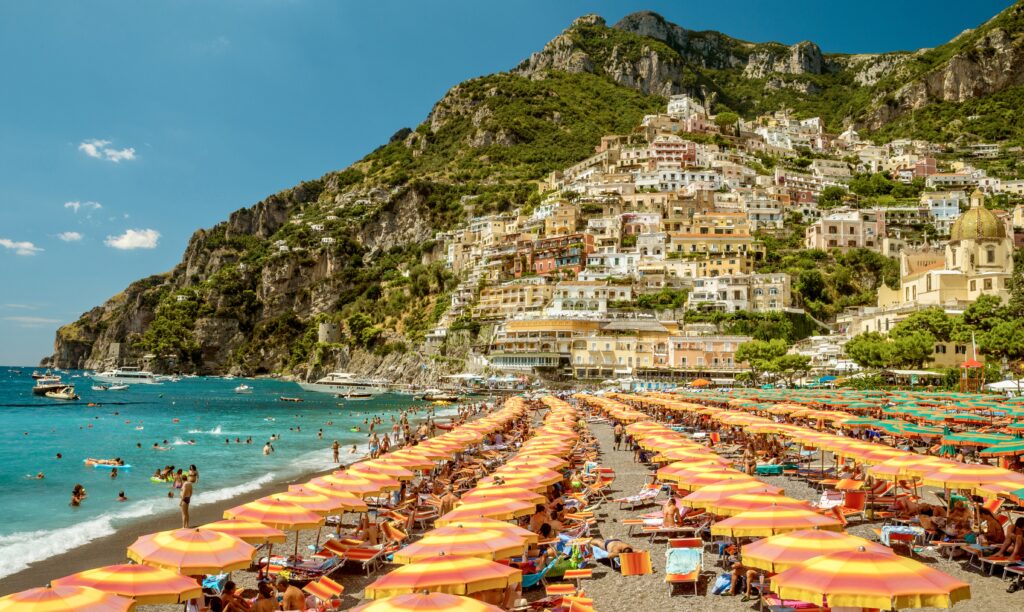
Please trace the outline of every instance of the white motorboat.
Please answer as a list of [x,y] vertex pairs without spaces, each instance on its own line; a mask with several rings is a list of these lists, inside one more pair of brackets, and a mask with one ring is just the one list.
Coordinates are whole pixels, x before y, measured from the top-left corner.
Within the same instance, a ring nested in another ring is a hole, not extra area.
[[234,392],[237,394],[247,394],[252,393],[253,388],[250,386],[243,383],[234,388]]
[[36,395],[45,395],[50,392],[58,391],[68,385],[61,381],[61,377],[53,375],[46,375],[37,379],[32,391]]
[[101,383],[120,384],[160,384],[156,377],[153,373],[134,367],[124,366],[92,375],[93,380]]
[[59,389],[46,392],[44,396],[51,399],[70,400],[78,400],[79,396],[75,393],[74,386],[66,385]]
[[439,389],[427,389],[420,398],[421,399],[427,401],[456,402],[460,397],[456,394],[443,391]]
[[299,386],[304,390],[327,393],[344,396],[371,396],[386,392],[386,382],[377,380],[361,378],[347,372],[333,372],[314,382],[298,382]]

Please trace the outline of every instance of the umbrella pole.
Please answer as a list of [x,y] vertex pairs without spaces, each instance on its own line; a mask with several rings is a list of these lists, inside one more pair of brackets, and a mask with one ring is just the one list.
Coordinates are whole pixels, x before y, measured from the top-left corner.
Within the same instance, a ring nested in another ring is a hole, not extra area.
[[263,578],[269,580],[269,569],[271,562],[272,552],[273,546],[273,542],[268,542],[268,549],[266,569],[263,573]]

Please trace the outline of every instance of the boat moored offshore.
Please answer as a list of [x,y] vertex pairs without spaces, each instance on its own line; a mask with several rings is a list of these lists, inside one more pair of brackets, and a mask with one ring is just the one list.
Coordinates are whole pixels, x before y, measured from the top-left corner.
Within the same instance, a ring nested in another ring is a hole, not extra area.
[[344,396],[363,397],[377,395],[386,392],[386,382],[372,379],[360,378],[348,372],[333,372],[313,382],[302,382],[298,383],[303,390],[335,394]]
[[160,384],[156,377],[153,373],[134,367],[124,366],[126,367],[117,368],[92,375],[93,380],[103,383],[116,384]]

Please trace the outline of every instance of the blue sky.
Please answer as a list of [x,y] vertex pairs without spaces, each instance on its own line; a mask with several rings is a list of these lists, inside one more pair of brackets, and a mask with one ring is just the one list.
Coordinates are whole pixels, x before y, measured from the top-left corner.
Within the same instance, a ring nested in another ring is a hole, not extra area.
[[448,88],[467,78],[511,68],[557,34],[578,14],[599,13],[612,23],[630,12],[650,8],[691,29],[716,29],[747,40],[815,41],[827,52],[873,52],[934,46],[985,20],[1011,3],[1007,0],[933,1],[924,9],[919,2],[863,0],[856,2],[785,1],[683,2],[474,2],[261,0],[136,2],[0,0],[0,55],[5,87],[0,97],[0,364],[29,365],[50,352],[55,329],[118,292],[133,280],[174,267],[193,231],[222,221],[232,211],[296,183],[345,166],[383,142],[400,127],[417,125]]

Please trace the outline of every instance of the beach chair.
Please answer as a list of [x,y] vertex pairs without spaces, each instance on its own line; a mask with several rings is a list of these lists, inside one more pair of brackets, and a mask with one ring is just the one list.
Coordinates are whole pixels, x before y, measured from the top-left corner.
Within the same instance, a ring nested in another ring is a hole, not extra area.
[[916,535],[909,533],[898,533],[894,532],[888,534],[889,545],[895,554],[900,554],[901,551],[905,551],[908,557],[913,558],[915,553],[914,543],[916,539]]
[[280,569],[276,572],[278,576],[286,578],[291,582],[298,583],[304,583],[317,580],[332,573],[343,565],[344,561],[337,556],[331,554],[325,557],[314,556],[308,559],[297,560],[287,560],[279,565]]
[[522,586],[523,590],[543,584],[546,576],[554,567],[560,559],[564,558],[564,555],[558,554],[547,565],[538,572],[531,574],[522,574]]
[[833,509],[842,513],[843,519],[848,522],[851,518],[859,516],[860,520],[865,520],[866,491],[847,491],[843,497],[843,504]]
[[336,600],[344,591],[343,585],[325,576],[318,580],[307,584],[301,589],[318,600],[325,606],[332,600]]
[[666,556],[665,582],[671,584],[670,597],[674,592],[676,585],[685,584],[693,584],[693,596],[698,595],[698,584],[703,565],[703,541],[698,538],[674,538],[669,540]]
[[380,525],[381,534],[383,537],[382,549],[389,551],[395,550],[401,546],[401,543],[409,538],[408,534],[392,522],[385,522]]
[[351,540],[328,540],[324,545],[324,550],[338,557],[346,564],[352,563],[357,565],[369,575],[371,571],[377,569],[381,563],[385,552],[382,548],[366,546],[360,542]]
[[637,494],[621,498],[612,499],[611,501],[619,503],[620,510],[625,509],[633,509],[654,503],[661,491],[661,485],[653,484],[646,484]]
[[620,573],[624,576],[648,575],[653,573],[653,568],[649,551],[635,551],[637,552],[621,553],[618,555],[620,563]]

